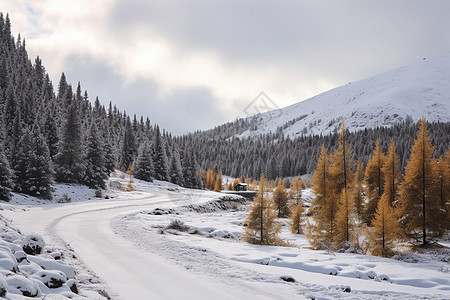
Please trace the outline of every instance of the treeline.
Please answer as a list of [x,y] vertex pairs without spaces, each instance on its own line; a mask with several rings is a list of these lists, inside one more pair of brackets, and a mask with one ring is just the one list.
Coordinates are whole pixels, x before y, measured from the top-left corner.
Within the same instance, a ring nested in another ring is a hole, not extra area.
[[[431,141],[424,118],[419,124],[416,137],[411,146],[410,156],[403,173],[400,167],[401,158],[395,140],[391,139],[388,151],[382,151],[381,141],[377,139],[375,148],[366,166],[359,159],[355,159],[352,148],[347,139],[343,122],[336,149],[328,152],[323,144],[311,182],[315,196],[308,211],[308,220],[298,202],[299,196],[290,198],[298,200],[289,208],[282,180],[274,191],[272,199],[265,195],[267,182],[262,178],[257,198],[247,221],[248,225],[244,237],[247,241],[263,244],[283,244],[275,235],[279,232],[274,217],[285,217],[290,214],[292,232],[299,233],[304,232],[313,248],[333,250],[344,248],[350,243],[367,253],[384,256],[391,256],[396,246],[403,242],[426,245],[434,238],[442,236],[450,230],[450,148],[446,149],[445,153],[437,158],[433,154],[436,148]],[[291,193],[298,193],[294,180],[291,186]]]
[[[302,136],[294,139],[286,138],[282,132],[273,133],[245,138],[237,138],[232,136],[251,126],[252,117],[250,120],[238,120],[205,132],[198,132],[188,135],[182,138],[188,141],[200,162],[202,169],[208,169],[216,165],[227,175],[234,177],[246,176],[255,179],[259,179],[261,173],[265,173],[266,179],[272,180],[276,178],[294,177],[300,174],[312,174],[316,168],[317,160],[320,154],[322,144],[328,152],[338,146],[339,133],[325,135]],[[395,140],[400,160],[400,169],[403,171],[410,156],[410,149],[416,133],[416,124],[410,121],[406,121],[388,128],[382,127],[367,129],[351,133],[346,131],[347,141],[353,150],[352,155],[354,159],[358,158],[366,165],[375,147],[375,141],[379,139],[382,151],[388,151],[390,138]],[[433,157],[439,157],[450,146],[450,122],[428,124],[429,132],[432,142],[436,147]]]
[[53,182],[78,183],[95,188],[104,188],[106,179],[115,166],[126,172],[131,164],[135,171],[135,177],[149,181],[153,179],[166,180],[191,188],[202,188],[203,184],[200,177],[196,176],[199,168],[195,155],[184,141],[175,142],[171,135],[142,117],[138,119],[120,111],[110,103],[107,109],[101,104],[98,98],[91,102],[87,91],[82,91],[80,83],[74,89],[68,82],[62,73],[56,92],[39,56],[32,62],[28,57],[25,40],[19,36],[16,40],[11,33],[11,23],[8,15],[4,16],[0,12],[0,145],[0,200],[10,200],[10,190],[46,199],[51,199]]

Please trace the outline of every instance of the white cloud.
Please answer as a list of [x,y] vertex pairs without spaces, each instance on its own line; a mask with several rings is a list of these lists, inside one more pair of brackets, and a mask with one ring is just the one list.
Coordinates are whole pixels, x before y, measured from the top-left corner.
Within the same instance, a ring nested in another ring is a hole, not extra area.
[[[450,26],[450,21],[443,14],[445,3],[436,2],[435,6],[414,4],[406,8],[402,5],[374,4],[368,9],[353,1],[337,6],[330,3],[312,4],[307,1],[291,2],[229,1],[225,3],[197,0],[188,4],[184,1],[104,0],[99,1],[85,0],[2,0],[2,10],[10,13],[15,35],[20,31],[27,40],[27,48],[31,56],[40,55],[53,80],[57,83],[61,72],[65,71],[68,78],[87,87],[92,97],[97,95],[104,101],[111,100],[124,110],[140,113],[151,106],[163,109],[177,109],[175,99],[185,111],[190,108],[184,104],[191,102],[202,103],[204,109],[221,110],[201,112],[196,108],[186,112],[191,117],[183,119],[182,113],[176,120],[161,120],[168,129],[180,132],[187,129],[183,122],[195,127],[196,121],[206,114],[216,116],[207,124],[198,121],[198,127],[207,128],[235,118],[260,91],[265,91],[280,107],[288,105],[339,85],[412,62],[424,56],[436,55],[450,48],[449,32],[436,31]],[[83,78],[74,78],[69,71]],[[102,69],[113,74],[101,74]],[[87,71],[77,70],[78,65]],[[85,72],[95,72],[95,77]]]

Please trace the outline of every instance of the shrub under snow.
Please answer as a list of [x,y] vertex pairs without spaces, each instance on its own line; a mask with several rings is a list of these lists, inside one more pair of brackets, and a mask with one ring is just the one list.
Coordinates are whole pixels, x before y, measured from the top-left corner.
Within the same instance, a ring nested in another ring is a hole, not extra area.
[[40,235],[36,234],[32,234],[27,236],[23,239],[22,246],[24,252],[30,255],[34,255],[41,254],[45,246],[45,243],[43,239]]

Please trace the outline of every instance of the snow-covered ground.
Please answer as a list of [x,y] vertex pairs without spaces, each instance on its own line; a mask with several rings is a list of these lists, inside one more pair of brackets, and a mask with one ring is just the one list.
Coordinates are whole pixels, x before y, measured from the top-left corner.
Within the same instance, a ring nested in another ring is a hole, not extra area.
[[[72,200],[69,204],[47,203],[16,195],[12,203],[1,205],[1,215],[10,219],[25,234],[40,233],[47,244],[46,249],[57,249],[64,254],[63,263],[76,269],[75,281],[79,289],[79,295],[91,299],[102,299],[106,294],[113,299],[337,299],[450,299],[450,266],[449,249],[405,256],[404,261],[347,253],[330,253],[310,250],[304,236],[290,234],[287,225],[283,226],[282,237],[289,241],[292,247],[275,247],[251,245],[239,240],[249,206],[241,200],[216,202],[220,194],[212,192],[187,190],[164,182],[148,184],[137,180],[133,184],[136,190],[131,192],[108,189],[104,195],[109,199],[93,197],[95,191],[77,186],[57,185],[58,200],[65,192]],[[189,226],[183,231],[165,228],[176,220]],[[63,292],[49,291],[62,299],[69,296],[67,289]],[[9,299],[23,299],[10,289]],[[126,179],[112,178],[126,186]],[[51,261],[50,252],[42,258]]]

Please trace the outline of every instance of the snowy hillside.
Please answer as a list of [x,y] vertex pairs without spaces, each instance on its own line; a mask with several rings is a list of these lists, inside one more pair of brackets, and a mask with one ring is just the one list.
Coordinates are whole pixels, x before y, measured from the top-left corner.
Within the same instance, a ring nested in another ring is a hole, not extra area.
[[251,117],[249,121],[255,125],[252,131],[248,130],[239,135],[243,137],[277,131],[281,126],[284,133],[292,137],[303,134],[326,134],[334,131],[339,125],[340,119],[344,119],[347,128],[351,131],[379,126],[390,126],[405,119],[409,116],[415,121],[419,120],[423,115],[429,121],[437,121],[446,122],[450,121],[450,53],[442,56],[423,60],[413,65],[404,67],[336,88],[290,106]]

